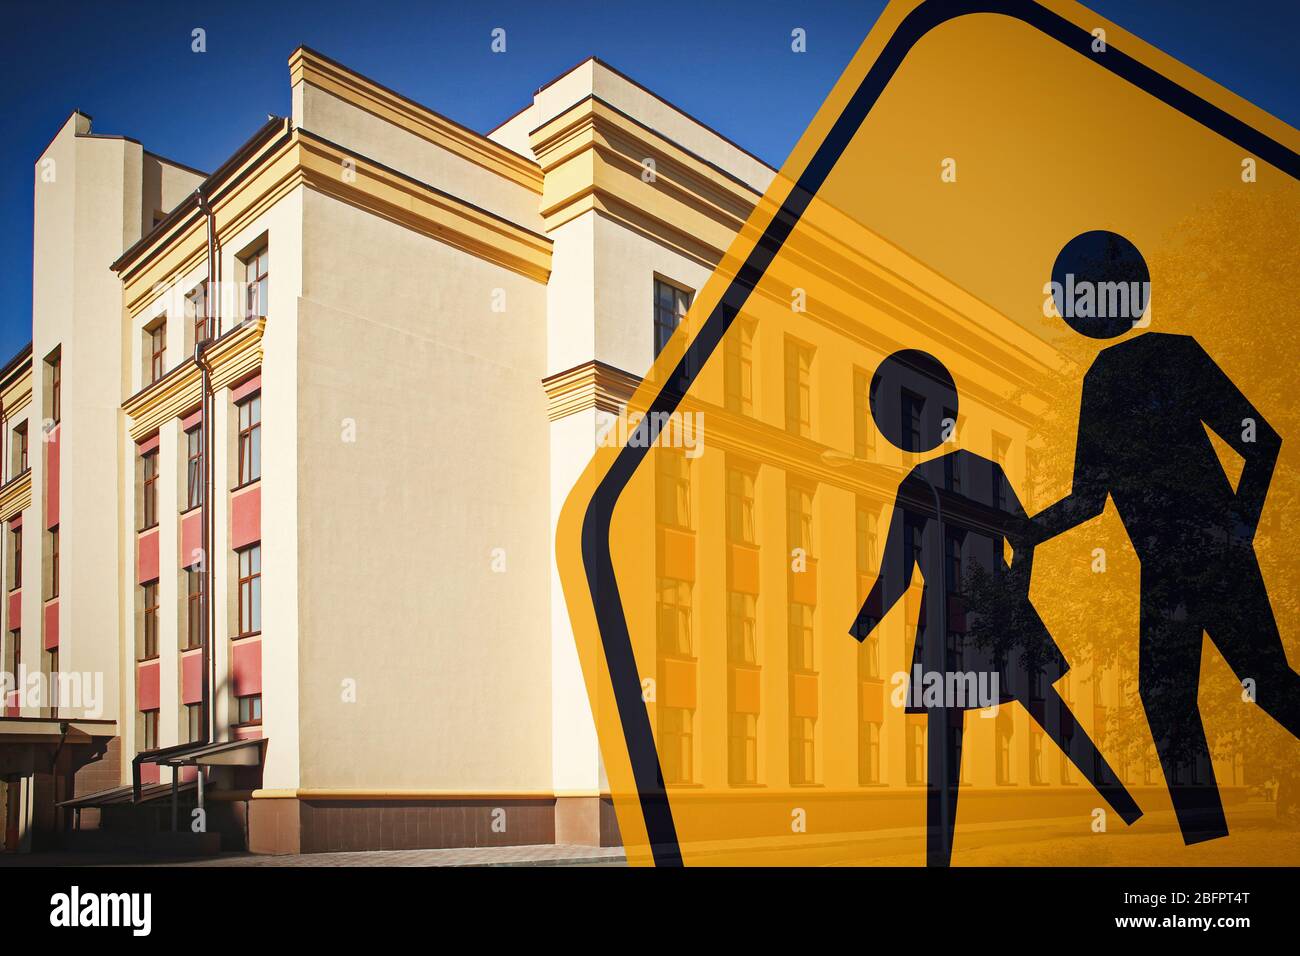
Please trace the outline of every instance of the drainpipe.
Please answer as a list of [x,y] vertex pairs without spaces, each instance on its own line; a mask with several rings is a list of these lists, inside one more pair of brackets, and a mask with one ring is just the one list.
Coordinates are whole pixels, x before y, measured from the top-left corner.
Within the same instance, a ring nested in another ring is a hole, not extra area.
[[[207,285],[206,308],[210,312],[206,341],[196,343],[194,358],[201,375],[201,433],[203,464],[203,488],[200,513],[204,584],[201,604],[203,633],[201,643],[202,670],[201,693],[202,717],[200,739],[175,747],[139,753],[132,760],[133,802],[139,803],[141,792],[141,764],[154,761],[159,757],[193,748],[213,742],[215,720],[213,696],[215,669],[212,641],[215,630],[215,607],[212,600],[215,574],[210,552],[214,536],[213,513],[211,505],[213,482],[213,442],[211,424],[214,412],[210,365],[205,352],[216,336],[219,320],[219,265],[214,214],[201,187],[196,192],[198,206],[207,223]],[[173,830],[176,826],[178,780],[173,769],[172,792]],[[197,767],[199,809],[203,808],[202,768]]]

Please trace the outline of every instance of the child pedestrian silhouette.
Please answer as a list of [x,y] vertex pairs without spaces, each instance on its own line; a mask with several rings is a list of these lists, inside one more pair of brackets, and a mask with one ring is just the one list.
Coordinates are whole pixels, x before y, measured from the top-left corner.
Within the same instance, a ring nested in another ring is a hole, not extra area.
[[[1018,701],[1123,820],[1132,825],[1142,813],[1052,686],[1070,667],[1028,599],[1033,537],[1026,514],[999,465],[963,449],[918,463],[899,484],[879,574],[849,633],[863,642],[908,589],[919,566],[924,582],[905,710],[927,715],[927,863],[942,867],[950,864],[960,775],[964,711]],[[958,396],[951,374],[936,358],[922,351],[905,349],[885,358],[871,382],[870,407],[877,429],[894,445],[911,454],[931,451],[950,439],[957,422]],[[1003,556],[1004,539],[1013,546],[1014,560],[1008,566]],[[975,688],[996,689],[981,697]]]

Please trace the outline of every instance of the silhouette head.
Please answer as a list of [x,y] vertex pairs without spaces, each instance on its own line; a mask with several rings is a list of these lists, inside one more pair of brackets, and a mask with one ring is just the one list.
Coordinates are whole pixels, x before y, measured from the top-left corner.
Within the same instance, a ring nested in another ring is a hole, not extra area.
[[[877,368],[870,385],[870,403],[872,416],[881,434],[893,445],[908,452],[925,452],[939,446],[950,435],[958,410],[958,394],[952,376],[940,361],[923,350],[902,350],[887,356]],[[952,423],[946,424],[944,419],[953,419]]]
[[1058,254],[1052,270],[1052,293],[1058,313],[1073,330],[1090,338],[1107,339],[1129,332],[1143,317],[1150,302],[1150,276],[1146,262],[1134,244],[1119,234],[1104,230],[1095,230],[1080,234],[1068,242]]

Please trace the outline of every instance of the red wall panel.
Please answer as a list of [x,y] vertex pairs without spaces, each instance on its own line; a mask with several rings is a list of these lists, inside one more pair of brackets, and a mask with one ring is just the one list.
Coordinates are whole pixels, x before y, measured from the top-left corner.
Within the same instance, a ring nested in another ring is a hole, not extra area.
[[234,695],[241,696],[260,694],[262,689],[261,640],[249,640],[234,645],[232,665]]
[[202,650],[195,650],[182,657],[182,702],[186,704],[198,703],[202,697]]
[[180,567],[185,568],[195,563],[202,548],[202,513],[200,509],[195,509],[181,519]]
[[260,541],[260,485],[231,496],[231,549],[237,550]]
[[8,627],[10,631],[20,628],[22,624],[21,603],[21,589],[12,591],[9,595],[8,614]]
[[59,645],[59,602],[55,600],[44,607],[44,647],[47,651]]
[[56,527],[59,523],[59,493],[60,483],[59,479],[60,469],[61,426],[55,426],[51,432],[47,444],[45,478],[46,508],[46,529]]
[[160,698],[159,684],[160,666],[157,660],[137,665],[137,709],[142,711],[158,709]]
[[137,583],[143,583],[157,579],[159,575],[159,533],[157,528],[140,535],[138,541],[138,554]]

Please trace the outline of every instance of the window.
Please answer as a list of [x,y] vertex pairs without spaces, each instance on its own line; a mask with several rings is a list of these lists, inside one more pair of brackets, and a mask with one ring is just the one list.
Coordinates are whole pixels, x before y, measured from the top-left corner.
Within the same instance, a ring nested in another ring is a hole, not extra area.
[[[11,667],[10,671],[16,681],[22,665],[22,641],[21,628],[10,630],[11,660]],[[21,692],[14,692],[13,706],[21,706],[22,697]]]
[[141,712],[141,744],[140,748],[141,752],[153,751],[158,749],[158,723],[159,711],[155,709]]
[[1043,733],[1035,729],[1030,732],[1030,750],[1029,754],[1030,782],[1035,785],[1040,785],[1045,783],[1043,763]]
[[694,658],[691,618],[691,602],[692,596],[690,583],[669,578],[660,578],[658,582],[658,629],[659,651],[661,656]]
[[199,740],[202,732],[202,703],[194,703],[185,705],[187,736],[187,742],[195,742]]
[[61,353],[46,361],[49,371],[50,395],[49,399],[50,409],[49,417],[54,425],[61,421]]
[[853,376],[854,442],[854,456],[861,459],[869,458],[874,451],[876,431],[870,408],[870,374],[855,367]]
[[46,673],[49,681],[50,695],[49,705],[52,710],[57,710],[59,703],[58,695],[59,683],[58,677],[59,671],[59,651],[57,646],[46,651]]
[[729,714],[728,735],[729,781],[734,785],[753,785],[757,783],[758,725],[757,714],[733,712]]
[[26,419],[13,428],[13,459],[11,465],[11,472],[14,477],[19,476],[29,470],[29,454],[28,425]]
[[815,783],[815,720],[808,717],[791,717],[790,722],[790,782],[794,785],[807,785]]
[[945,533],[945,589],[948,594],[960,594],[963,577],[963,556],[964,532],[953,529],[947,529]]
[[922,451],[922,418],[925,399],[913,393],[903,390],[901,394],[901,420],[903,443],[903,450],[909,452],[917,452]]
[[1010,440],[995,433],[992,440],[993,460],[991,467],[994,496],[994,502],[1000,511],[1010,511],[1007,485],[1005,475],[1005,471],[1008,464],[1010,451]]
[[813,550],[813,521],[812,504],[813,492],[809,489],[796,485],[788,485],[786,508],[788,549],[792,556],[795,549],[801,549],[804,557],[811,557]]
[[867,681],[877,681],[881,679],[880,669],[879,638],[876,628],[879,622],[873,618],[868,618],[866,622],[874,628],[869,636],[861,642],[858,649],[859,673],[860,680]]
[[260,694],[238,697],[238,724],[260,724],[262,720],[262,698]]
[[756,543],[754,510],[755,480],[753,473],[737,468],[729,468],[727,474],[727,538],[730,543],[752,545]]
[[197,426],[186,432],[187,458],[187,510],[197,507],[202,504],[204,486],[203,459],[203,430],[201,426]]
[[661,708],[660,721],[660,736],[662,741],[664,781],[668,784],[688,784],[693,782],[693,725],[694,711],[688,708],[666,706]]
[[186,570],[186,611],[185,650],[202,646],[203,628],[203,601],[204,573],[194,568]]
[[[924,568],[922,562],[924,533],[926,522],[924,517],[915,515],[911,512],[904,512],[904,541],[911,546],[911,561],[918,567]],[[908,560],[904,556],[904,561]]]
[[789,668],[792,673],[815,673],[814,607],[793,602],[788,605],[788,622]]
[[656,492],[658,521],[662,525],[683,530],[691,530],[691,483],[690,460],[680,450],[660,448],[656,450]]
[[191,323],[193,334],[193,340],[196,345],[204,342],[213,337],[213,330],[208,305],[208,284],[206,279],[186,296],[186,311]]
[[49,530],[48,535],[50,550],[50,577],[48,589],[48,598],[53,599],[59,597],[60,555],[60,535],[58,526]]
[[1012,772],[1012,724],[1010,719],[1004,720],[999,719],[997,728],[996,755],[996,783],[1000,785],[1009,785],[1013,783]]
[[751,416],[753,412],[753,324],[737,317],[726,335],[726,347],[724,353],[724,384],[725,406],[729,411]]
[[146,530],[157,525],[157,490],[158,468],[158,452],[154,450],[141,456],[142,486],[142,503],[141,507],[142,519],[140,530]]
[[10,526],[10,555],[11,559],[10,590],[16,590],[22,587],[22,525]]
[[269,246],[264,246],[244,260],[246,289],[245,312],[245,320],[265,317],[267,313],[268,300]]
[[785,345],[784,385],[785,389],[785,424],[788,432],[804,437],[811,437],[811,369],[813,349],[787,338]]
[[245,636],[261,632],[261,623],[260,543],[238,552],[238,636]]
[[692,293],[660,279],[655,278],[654,286],[654,356],[658,357],[687,312],[691,303]]
[[148,360],[146,380],[146,384],[152,384],[163,377],[165,365],[166,339],[166,317],[164,316],[153,325],[145,330]]
[[730,590],[728,594],[728,656],[731,664],[736,665],[756,666],[758,662],[757,657],[756,629],[756,607],[754,595]]
[[242,486],[260,478],[260,415],[261,409],[260,394],[255,394],[238,405],[238,484]]
[[859,574],[868,575],[872,573],[877,557],[878,509],[867,499],[859,496],[857,500],[856,513],[856,535],[857,569]]
[[143,595],[142,643],[140,660],[151,660],[158,657],[158,604],[158,585],[156,581],[142,585]]
[[926,753],[926,726],[919,720],[908,719],[907,728],[906,778],[909,785],[922,785],[925,781],[925,769],[927,764]]
[[880,743],[881,725],[873,721],[863,721],[860,726],[859,779],[861,784],[866,785],[880,784],[881,780],[880,773]]
[[[10,630],[6,649],[5,666],[9,674],[15,675],[19,673],[21,662],[21,629]],[[11,699],[14,703],[10,706],[17,706],[17,692],[11,690],[4,703],[8,704]]]

